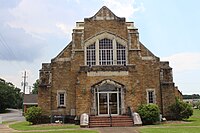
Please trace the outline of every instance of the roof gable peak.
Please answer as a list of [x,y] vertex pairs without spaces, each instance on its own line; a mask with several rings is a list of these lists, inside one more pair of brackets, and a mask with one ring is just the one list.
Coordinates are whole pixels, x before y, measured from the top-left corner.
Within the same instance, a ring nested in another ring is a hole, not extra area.
[[88,19],[97,20],[120,20],[125,21],[125,18],[121,18],[115,15],[110,9],[105,6],[104,6],[92,17]]

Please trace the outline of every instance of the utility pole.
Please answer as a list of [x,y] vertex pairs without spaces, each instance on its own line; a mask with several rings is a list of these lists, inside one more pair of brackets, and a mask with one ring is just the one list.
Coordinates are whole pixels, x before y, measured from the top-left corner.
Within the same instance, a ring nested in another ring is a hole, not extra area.
[[[26,78],[27,80],[26,70],[24,73],[24,76],[22,76],[23,80],[22,83],[23,89],[22,98],[23,102],[22,103],[24,102],[25,89],[27,85]],[[22,115],[24,115],[24,108],[23,103],[22,106]]]
[[23,82],[23,96],[25,94],[26,82],[26,77],[27,79],[26,72],[25,70],[23,78],[24,79]]

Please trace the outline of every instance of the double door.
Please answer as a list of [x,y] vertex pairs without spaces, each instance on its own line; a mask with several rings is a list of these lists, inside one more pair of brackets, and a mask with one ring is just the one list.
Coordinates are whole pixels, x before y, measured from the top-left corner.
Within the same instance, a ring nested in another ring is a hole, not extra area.
[[98,95],[98,115],[110,115],[110,114],[114,115],[118,115],[119,113],[119,93],[117,92],[99,92]]

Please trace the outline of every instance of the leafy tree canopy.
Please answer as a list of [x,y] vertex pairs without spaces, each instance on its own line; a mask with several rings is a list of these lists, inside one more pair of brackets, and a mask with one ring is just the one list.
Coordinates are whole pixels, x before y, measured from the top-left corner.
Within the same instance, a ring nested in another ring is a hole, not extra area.
[[179,99],[176,98],[176,102],[170,106],[170,110],[172,113],[172,117],[173,115],[174,119],[179,120],[188,119],[191,115],[192,117],[193,111],[192,106],[189,104],[179,100]]
[[200,95],[198,94],[194,94],[190,95],[183,95],[183,99],[200,99]]
[[37,79],[33,85],[32,95],[33,94],[38,94],[38,89],[39,83],[39,79]]
[[0,112],[4,112],[6,108],[22,108],[22,93],[19,91],[22,90],[16,87],[11,83],[10,82],[6,82],[5,80],[0,78]]

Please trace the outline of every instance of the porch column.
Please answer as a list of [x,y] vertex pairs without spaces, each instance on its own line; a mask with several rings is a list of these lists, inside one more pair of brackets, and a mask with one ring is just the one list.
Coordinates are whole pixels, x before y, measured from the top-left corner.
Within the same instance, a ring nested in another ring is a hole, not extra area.
[[125,107],[125,103],[124,100],[125,102],[124,97],[124,93],[125,95],[124,90],[126,89],[122,87],[121,90],[121,114],[125,114],[126,112]]

